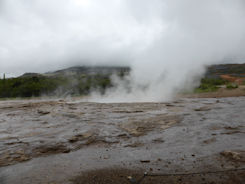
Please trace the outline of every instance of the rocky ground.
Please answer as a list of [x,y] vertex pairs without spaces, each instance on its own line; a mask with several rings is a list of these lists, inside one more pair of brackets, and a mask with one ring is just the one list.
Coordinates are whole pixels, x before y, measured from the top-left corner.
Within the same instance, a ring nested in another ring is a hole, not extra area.
[[[168,103],[91,103],[74,100],[8,100],[0,102],[0,184],[33,184],[37,183],[46,184],[115,183],[136,183],[140,178],[144,179],[140,183],[225,183],[229,184],[238,183],[242,184],[245,180],[245,97],[211,98],[181,98]],[[143,178],[145,171],[147,175]]]

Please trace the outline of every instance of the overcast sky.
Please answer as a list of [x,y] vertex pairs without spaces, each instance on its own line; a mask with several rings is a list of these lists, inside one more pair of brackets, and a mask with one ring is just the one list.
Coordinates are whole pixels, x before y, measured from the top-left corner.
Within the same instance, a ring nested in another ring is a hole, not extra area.
[[151,2],[144,0],[70,0],[0,0],[0,72],[19,74],[26,72],[43,72],[69,66],[88,64],[102,64],[107,63],[115,65],[119,64],[128,65],[135,54],[148,45],[161,34],[163,26],[161,20],[162,9],[163,3],[158,0],[152,0]]
[[228,58],[239,58],[230,62],[243,62],[244,55],[245,7],[245,0],[0,0],[0,73],[6,73],[10,75],[19,75],[25,72],[45,72],[71,66],[88,64],[93,65],[111,64],[116,65],[129,65],[139,70],[151,67],[150,62],[165,68],[170,64],[170,68],[177,64],[191,66],[190,62],[185,62],[194,55],[192,62],[200,63],[200,65],[217,63]]

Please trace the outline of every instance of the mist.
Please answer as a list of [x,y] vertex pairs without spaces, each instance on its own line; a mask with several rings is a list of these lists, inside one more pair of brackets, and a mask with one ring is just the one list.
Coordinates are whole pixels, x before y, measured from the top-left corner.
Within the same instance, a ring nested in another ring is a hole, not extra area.
[[245,54],[245,0],[239,0],[151,0],[105,0],[101,1],[96,0],[0,0],[0,72],[12,76],[16,76],[28,72],[46,72],[76,65],[102,65],[125,66],[131,67],[131,74],[122,80],[114,76],[112,78],[115,87],[109,90],[102,96],[96,92],[92,93],[90,100],[104,102],[161,101],[169,100],[177,93],[182,90],[189,89],[198,85],[198,81],[205,72],[205,67],[211,64],[244,62]]

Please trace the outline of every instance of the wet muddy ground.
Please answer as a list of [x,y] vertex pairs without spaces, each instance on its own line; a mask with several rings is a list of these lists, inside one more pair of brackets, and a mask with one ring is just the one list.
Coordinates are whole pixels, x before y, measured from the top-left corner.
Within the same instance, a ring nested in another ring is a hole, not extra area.
[[[244,183],[245,179],[245,97],[232,97],[228,98],[181,98],[173,102],[165,103],[94,103],[82,102],[78,100],[30,100],[0,101],[0,184],[31,183],[60,184],[73,183],[77,184],[84,183],[136,183],[147,171],[148,175],[140,183]],[[164,176],[162,174],[181,174]],[[197,172],[201,174],[189,174]]]

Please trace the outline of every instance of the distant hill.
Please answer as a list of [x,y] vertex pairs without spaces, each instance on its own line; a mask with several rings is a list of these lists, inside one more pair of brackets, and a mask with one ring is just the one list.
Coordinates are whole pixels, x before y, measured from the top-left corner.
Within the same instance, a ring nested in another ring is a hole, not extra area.
[[129,67],[119,67],[101,66],[96,66],[92,67],[88,66],[74,66],[76,67],[72,67],[65,69],[60,70],[53,72],[49,72],[45,74],[60,75],[78,75],[82,74],[91,75],[98,75],[96,74],[105,75],[110,75],[115,73],[116,74],[121,72],[128,73],[129,73],[130,69]]
[[44,74],[34,73],[25,73],[19,77],[35,77],[42,76]]
[[208,67],[207,70],[205,77],[208,78],[215,79],[219,79],[219,78],[230,81],[230,82],[234,82],[238,84],[243,84],[245,81],[245,64],[224,64],[220,65],[213,65]]
[[233,75],[239,77],[245,77],[245,64],[223,64],[219,65],[213,65],[208,67],[207,69],[206,76],[209,77],[219,77],[221,75]]
[[[129,67],[120,67],[100,66],[93,66],[95,67],[89,66],[75,66],[73,67],[72,67],[60,70],[49,72],[43,74],[37,73],[26,73],[19,77],[32,77],[37,76],[35,77],[42,76],[58,76],[62,75],[66,76],[87,75],[105,75],[118,74],[122,73],[127,74],[131,71]],[[212,65],[208,67],[206,72],[205,77],[210,78],[220,78],[221,75],[230,75],[236,77],[245,77],[245,64],[223,64],[219,65]]]
[[109,89],[113,85],[109,77],[113,74],[118,75],[121,79],[126,75],[128,75],[130,71],[130,67],[114,67],[98,66],[94,67],[84,66],[77,66],[61,70],[46,73],[42,74],[38,73],[26,73],[21,76],[14,78],[0,79],[0,98],[29,97],[35,96],[37,97],[42,95],[55,96],[80,95],[88,95],[92,91],[97,91],[103,94],[108,87]]
[[87,75],[103,75],[122,74],[127,74],[130,72],[130,68],[128,67],[122,67],[116,66],[118,67],[108,66],[75,66],[73,67],[72,67],[60,70],[44,73],[43,74],[37,73],[26,73],[20,76],[21,77],[27,77],[50,76],[62,76],[60,75],[68,76]]

